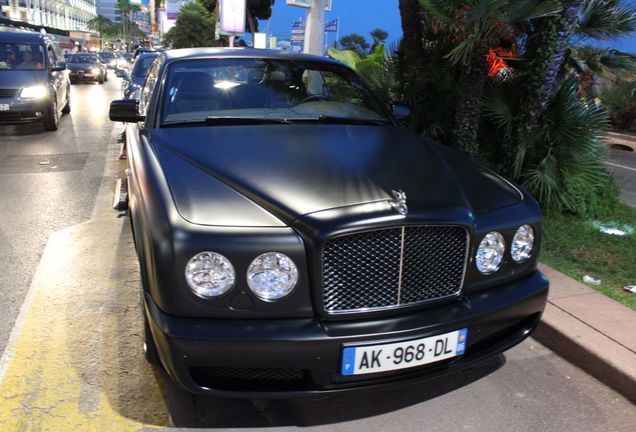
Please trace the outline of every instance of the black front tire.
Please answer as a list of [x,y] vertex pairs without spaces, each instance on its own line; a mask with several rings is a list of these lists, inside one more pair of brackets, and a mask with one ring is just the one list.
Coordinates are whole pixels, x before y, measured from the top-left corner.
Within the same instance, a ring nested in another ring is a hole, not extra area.
[[104,79],[103,75],[101,75],[98,80],[99,85],[100,84],[103,84],[104,83]]
[[66,104],[62,110],[62,113],[65,114],[69,114],[71,111],[70,92],[70,85],[67,91]]
[[51,102],[47,110],[44,115],[43,121],[44,129],[47,131],[57,131],[59,124],[59,114],[57,104],[57,99],[55,95],[53,95]]
[[144,342],[143,347],[145,358],[148,363],[152,365],[161,365],[156,345],[153,339],[145,309],[142,303],[142,312],[144,319]]

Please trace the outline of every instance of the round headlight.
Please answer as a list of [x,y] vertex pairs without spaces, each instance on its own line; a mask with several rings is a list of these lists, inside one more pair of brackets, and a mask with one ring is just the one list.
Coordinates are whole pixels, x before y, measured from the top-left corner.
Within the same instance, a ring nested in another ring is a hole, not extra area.
[[187,264],[185,274],[187,282],[190,287],[195,294],[203,298],[211,298],[219,296],[225,293],[233,287],[235,280],[235,271],[230,261],[224,256],[214,252],[206,252],[199,253],[190,259]]
[[532,227],[526,224],[518,228],[513,238],[511,246],[511,256],[514,261],[519,263],[525,261],[530,258],[532,252],[534,241],[534,232]]
[[261,255],[254,259],[248,268],[247,275],[248,284],[251,290],[261,299],[267,301],[280,299],[290,294],[293,290],[298,280],[298,271],[296,266],[292,259],[281,253],[273,252],[269,252]]
[[505,248],[504,237],[499,233],[494,231],[487,234],[480,243],[476,255],[475,260],[477,268],[482,274],[490,274],[496,272],[500,267],[504,254]]

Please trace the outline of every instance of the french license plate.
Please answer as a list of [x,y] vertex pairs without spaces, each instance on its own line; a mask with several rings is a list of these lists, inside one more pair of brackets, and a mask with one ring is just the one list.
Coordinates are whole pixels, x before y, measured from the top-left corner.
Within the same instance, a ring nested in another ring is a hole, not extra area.
[[412,340],[400,342],[367,346],[347,347],[343,348],[343,354],[341,370],[341,375],[357,375],[390,371],[424,365],[447,359],[464,354],[467,338],[467,329],[465,328],[450,333]]
[[10,105],[8,104],[0,104],[0,111],[9,111],[10,109]]

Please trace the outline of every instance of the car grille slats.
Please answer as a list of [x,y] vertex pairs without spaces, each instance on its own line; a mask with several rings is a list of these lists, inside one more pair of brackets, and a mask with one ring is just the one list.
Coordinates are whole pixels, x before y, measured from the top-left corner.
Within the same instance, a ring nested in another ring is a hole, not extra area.
[[12,98],[16,96],[17,90],[18,89],[12,89],[0,88],[0,98]]
[[458,293],[463,279],[466,255],[466,248],[467,234],[463,228],[455,227],[432,227],[415,227],[406,229],[403,266],[405,270],[403,277],[401,293],[401,304],[410,304],[428,300],[446,297]]
[[334,238],[328,241],[323,251],[323,300],[325,312],[333,314],[350,313],[409,306],[458,295],[462,288],[467,256],[468,236],[465,228],[456,226],[408,226],[357,233]]

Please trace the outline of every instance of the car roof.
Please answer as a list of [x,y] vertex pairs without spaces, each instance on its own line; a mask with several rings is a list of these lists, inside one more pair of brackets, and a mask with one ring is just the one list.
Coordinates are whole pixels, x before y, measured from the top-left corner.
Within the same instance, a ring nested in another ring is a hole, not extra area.
[[327,57],[277,50],[273,50],[246,48],[187,48],[185,49],[177,49],[164,51],[165,58],[169,61],[187,59],[214,58],[232,57],[251,58],[259,59],[260,58],[288,60],[305,61],[317,61],[340,64],[341,63]]
[[36,32],[24,31],[2,31],[0,34],[0,41],[5,42],[13,42],[20,43],[18,42],[29,43],[42,43],[47,38],[41,34]]
[[151,57],[155,58],[159,56],[162,53],[158,52],[143,52],[138,55],[137,59],[142,59]]

